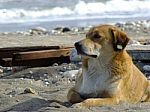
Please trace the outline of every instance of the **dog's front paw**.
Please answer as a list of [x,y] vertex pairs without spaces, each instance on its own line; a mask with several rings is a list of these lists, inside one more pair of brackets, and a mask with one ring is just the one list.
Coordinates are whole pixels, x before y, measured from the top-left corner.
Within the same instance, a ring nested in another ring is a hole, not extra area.
[[80,109],[86,108],[90,108],[90,106],[84,102],[79,102],[81,103],[77,103],[71,106],[74,108],[82,108]]

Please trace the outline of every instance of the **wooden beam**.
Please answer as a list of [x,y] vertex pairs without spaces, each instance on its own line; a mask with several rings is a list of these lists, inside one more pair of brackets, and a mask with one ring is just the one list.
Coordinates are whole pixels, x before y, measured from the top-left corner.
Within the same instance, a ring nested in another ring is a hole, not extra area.
[[0,58],[12,58],[13,54],[13,53],[20,52],[34,51],[47,50],[55,49],[68,48],[73,48],[70,46],[30,46],[28,47],[12,47],[4,48],[0,48]]
[[59,49],[55,50],[46,50],[36,51],[22,52],[14,53],[13,56],[13,60],[29,60],[38,59],[51,58],[56,57],[69,56],[70,52],[70,49]]
[[0,60],[0,65],[4,67],[11,67],[12,65],[12,58],[3,58],[1,59]]
[[32,51],[36,50],[34,51],[41,50],[54,49],[59,49],[59,46],[32,46],[30,47],[12,47],[4,48],[0,48],[0,58],[11,58],[13,53],[20,52]]
[[0,60],[0,65],[4,67],[20,66],[35,67],[44,67],[53,65],[55,63],[61,64],[64,63],[70,63],[70,61],[69,56],[64,56],[66,57],[61,57],[49,58],[41,59],[27,60],[12,60],[12,58],[4,58]]

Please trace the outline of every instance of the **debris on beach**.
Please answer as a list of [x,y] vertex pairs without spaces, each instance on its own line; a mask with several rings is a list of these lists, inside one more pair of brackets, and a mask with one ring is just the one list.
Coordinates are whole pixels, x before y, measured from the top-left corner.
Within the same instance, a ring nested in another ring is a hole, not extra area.
[[25,94],[29,93],[36,94],[36,93],[32,88],[28,87],[29,88],[25,88],[24,92]]
[[47,29],[46,29],[42,27],[38,27],[34,28],[30,30],[29,31],[30,34],[33,35],[44,35],[48,34],[48,33]]

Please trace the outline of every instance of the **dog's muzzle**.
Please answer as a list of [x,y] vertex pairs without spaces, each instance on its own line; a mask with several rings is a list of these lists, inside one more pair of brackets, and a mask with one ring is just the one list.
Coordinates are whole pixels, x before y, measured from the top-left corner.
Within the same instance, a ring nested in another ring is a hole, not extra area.
[[93,54],[88,54],[90,53],[85,52],[85,50],[83,50],[82,44],[80,42],[76,42],[74,45],[76,49],[78,54],[88,56],[90,57],[97,58],[97,55]]

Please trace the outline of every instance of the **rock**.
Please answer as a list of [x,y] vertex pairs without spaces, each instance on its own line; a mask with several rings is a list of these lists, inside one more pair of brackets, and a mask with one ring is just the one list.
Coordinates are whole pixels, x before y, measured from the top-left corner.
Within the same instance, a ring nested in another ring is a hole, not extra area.
[[145,65],[144,67],[143,65],[143,70],[149,72],[150,72],[150,65]]
[[141,45],[140,42],[139,42],[135,40],[130,40],[128,44],[129,45]]
[[30,34],[35,35],[40,35],[44,34],[44,35],[48,33],[48,32],[45,28],[41,27],[37,27],[35,28],[34,28],[30,30],[29,29]]
[[63,28],[62,29],[63,34],[64,32],[68,32],[71,31],[68,27],[65,27]]
[[82,27],[74,27],[73,26],[72,31],[77,32],[84,32],[84,29],[86,28]]
[[67,27],[59,27],[55,28],[53,31],[52,29],[52,33],[57,33],[58,34],[67,32],[71,31],[71,29]]
[[118,28],[123,27],[123,24],[121,23],[116,23],[115,26],[120,27]]
[[76,77],[77,75],[80,71],[78,70],[69,70],[71,71],[67,71],[62,74],[62,76],[66,77],[67,78],[71,78],[71,79]]
[[73,62],[77,62],[81,61],[81,55],[78,55],[77,50],[76,49],[72,49],[71,53],[70,54],[70,60]]
[[33,74],[33,70],[32,72],[30,69],[29,74]]
[[132,22],[126,22],[125,25],[128,26],[134,26],[136,24],[134,22],[130,23]]
[[60,64],[57,63],[55,63],[51,66],[58,66]]
[[27,31],[22,34],[24,35],[31,35],[30,31]]
[[31,88],[26,88],[24,91],[24,93],[29,93],[36,94],[36,92]]
[[3,72],[3,69],[0,68],[0,74],[4,73]]

